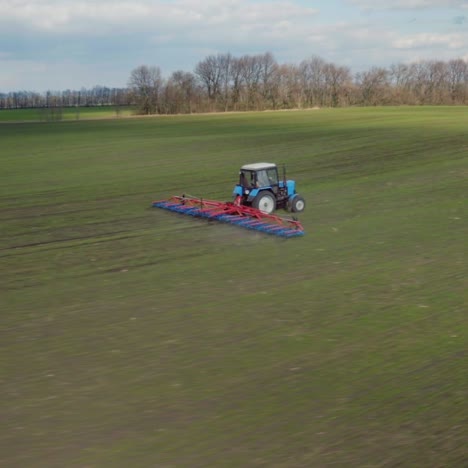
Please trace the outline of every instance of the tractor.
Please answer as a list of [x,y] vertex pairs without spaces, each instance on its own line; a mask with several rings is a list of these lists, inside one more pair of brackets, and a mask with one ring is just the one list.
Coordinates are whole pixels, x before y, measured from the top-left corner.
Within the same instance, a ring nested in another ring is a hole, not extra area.
[[302,212],[305,207],[305,201],[303,197],[296,192],[296,183],[292,180],[286,180],[286,171],[283,165],[283,176],[282,180],[279,179],[277,165],[272,163],[255,163],[242,166],[239,173],[239,182],[235,187],[233,193],[235,205],[250,206],[259,210],[264,213],[270,214],[276,209],[282,208],[295,213]]

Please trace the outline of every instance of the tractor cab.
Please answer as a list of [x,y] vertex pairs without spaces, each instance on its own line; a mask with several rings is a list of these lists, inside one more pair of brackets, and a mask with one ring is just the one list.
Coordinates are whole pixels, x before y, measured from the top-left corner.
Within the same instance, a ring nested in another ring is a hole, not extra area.
[[271,213],[278,208],[283,208],[295,212],[303,211],[305,204],[304,199],[296,193],[294,180],[286,180],[285,168],[283,171],[283,177],[280,181],[276,164],[270,163],[255,163],[242,166],[239,173],[239,183],[235,186],[233,194],[235,203],[246,206],[251,206],[260,210],[265,213]]
[[275,164],[267,163],[257,163],[255,164],[246,165],[241,167],[239,185],[247,189],[260,188],[258,189],[278,186],[278,171]]

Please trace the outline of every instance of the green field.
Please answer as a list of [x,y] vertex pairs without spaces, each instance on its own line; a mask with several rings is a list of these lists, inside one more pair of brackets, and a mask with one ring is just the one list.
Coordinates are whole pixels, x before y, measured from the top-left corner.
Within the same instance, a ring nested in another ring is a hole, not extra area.
[[129,117],[135,113],[135,108],[124,106],[103,106],[101,107],[79,107],[49,108],[13,109],[0,109],[0,123],[13,122],[25,122],[40,121],[44,122],[51,121],[71,120],[94,119],[103,119]]
[[[6,124],[0,125],[0,268],[2,431],[0,437],[0,465],[7,467],[190,467],[220,466],[331,467],[462,467],[468,464],[468,383],[467,230],[468,113],[466,108],[420,108],[353,109]],[[287,240],[151,208],[151,201],[183,193],[224,200],[230,199],[240,165],[260,161],[284,163],[308,204],[300,218],[307,232],[305,237]]]

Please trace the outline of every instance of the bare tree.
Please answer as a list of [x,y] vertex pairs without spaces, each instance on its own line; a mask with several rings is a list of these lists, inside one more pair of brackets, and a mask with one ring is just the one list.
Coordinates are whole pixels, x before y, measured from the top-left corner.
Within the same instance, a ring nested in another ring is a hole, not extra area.
[[242,72],[242,66],[243,68],[242,60],[238,58],[233,58],[232,61],[230,70],[231,72],[231,87],[232,85],[231,98],[232,106],[233,110],[238,110],[238,104],[241,98],[242,85],[243,81]]
[[178,70],[174,72],[168,80],[165,93],[166,97],[166,101],[170,100],[170,102],[166,102],[166,107],[171,109],[170,113],[192,113],[194,109],[197,90],[196,79],[192,73]]
[[262,102],[262,106],[268,108],[275,108],[276,98],[275,100],[276,89],[274,85],[274,77],[278,70],[278,65],[272,53],[268,52],[259,56],[260,77]]
[[275,99],[274,95],[277,88],[275,83],[275,79],[278,72],[278,65],[271,52],[252,56],[245,55],[240,60],[240,70],[243,84],[245,88],[247,108],[252,109],[262,109],[266,107],[270,107]]
[[220,72],[220,89],[219,93],[220,99],[221,104],[224,111],[229,111],[231,92],[232,88],[231,83],[232,74],[233,58],[229,52],[228,54],[218,55],[218,64]]
[[325,90],[325,74],[327,63],[319,57],[314,56],[309,59],[302,61],[299,67],[302,86],[304,93],[305,105],[310,107],[317,106],[322,106],[326,103],[324,102]]
[[220,61],[219,56],[211,55],[196,65],[195,74],[200,80],[207,92],[208,98],[212,104],[215,104],[220,92],[221,75],[222,69],[220,65]]
[[163,81],[159,67],[149,67],[143,64],[132,71],[128,84],[134,96],[140,112],[144,114],[151,114],[158,113],[160,110],[159,104],[160,94],[163,83]]
[[360,100],[363,105],[370,106],[383,105],[389,103],[389,73],[386,69],[374,67],[368,71],[358,74],[356,80],[357,80],[357,84],[360,90],[361,99]]
[[347,67],[339,66],[329,63],[324,68],[326,95],[327,106],[336,107],[348,104],[349,95],[349,91],[351,83],[351,70]]
[[291,64],[279,66],[276,75],[276,85],[278,97],[278,105],[280,108],[287,109],[302,107],[303,101],[303,90],[301,84],[300,72],[297,66]]
[[456,104],[466,104],[468,92],[468,63],[461,59],[457,59],[449,61],[448,66],[448,74],[449,88],[451,100],[451,103]]
[[439,61],[424,62],[427,69],[426,77],[427,75],[427,90],[426,88],[427,95],[425,98],[425,102],[435,104],[443,104],[445,95],[448,93],[448,69],[446,63]]
[[415,104],[415,97],[413,91],[413,71],[412,67],[406,64],[399,63],[391,65],[388,74],[388,78],[392,94],[392,103],[400,105],[403,104]]

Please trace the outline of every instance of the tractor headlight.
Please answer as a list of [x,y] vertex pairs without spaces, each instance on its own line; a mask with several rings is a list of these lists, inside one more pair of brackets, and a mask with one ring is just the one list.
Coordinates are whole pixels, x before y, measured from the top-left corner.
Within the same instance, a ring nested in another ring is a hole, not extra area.
[[247,195],[251,192],[247,189],[245,189],[244,193]]

